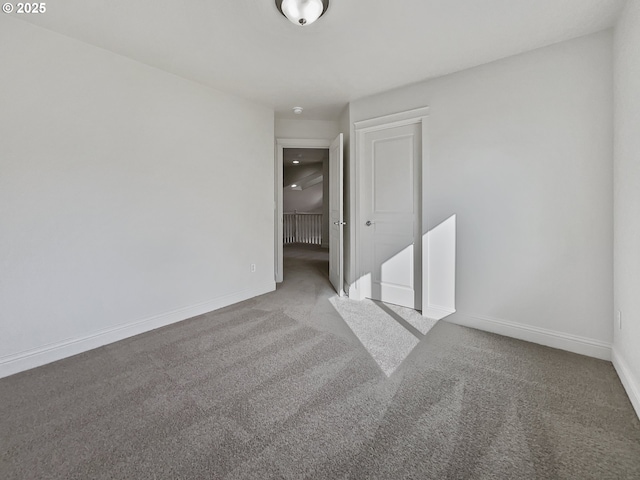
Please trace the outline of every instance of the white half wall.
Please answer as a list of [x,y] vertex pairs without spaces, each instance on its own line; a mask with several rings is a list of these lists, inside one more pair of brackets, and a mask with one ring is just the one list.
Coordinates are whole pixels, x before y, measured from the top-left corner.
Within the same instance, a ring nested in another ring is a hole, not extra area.
[[[448,320],[487,330],[487,319],[499,320],[502,333],[514,333],[514,324],[526,339],[542,343],[550,334],[571,342],[576,352],[609,358],[611,341],[613,228],[612,223],[612,31],[604,31],[429,81],[351,102],[350,123],[425,106],[429,107],[427,190],[422,194],[428,222],[423,227],[423,234],[453,215],[457,217],[456,312]],[[351,145],[351,158],[355,155],[355,145]]]
[[[274,285],[273,232],[273,111],[15,19],[0,17],[0,132],[0,332],[0,377],[273,290]],[[256,264],[256,273],[250,273],[250,264]]]
[[628,1],[621,15],[615,30],[614,59],[615,144],[614,177],[614,310],[621,313],[621,323],[614,319],[614,364],[637,412],[640,417],[640,1]]

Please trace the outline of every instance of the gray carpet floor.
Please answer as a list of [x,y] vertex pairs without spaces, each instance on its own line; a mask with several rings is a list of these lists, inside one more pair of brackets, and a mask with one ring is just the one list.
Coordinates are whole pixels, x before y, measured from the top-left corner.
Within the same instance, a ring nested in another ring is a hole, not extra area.
[[7,479],[593,479],[640,479],[640,424],[610,363],[441,322],[422,335],[393,372],[385,372],[333,305],[325,258],[316,250],[307,260],[304,249],[286,249],[285,282],[274,293],[0,380],[0,478]]

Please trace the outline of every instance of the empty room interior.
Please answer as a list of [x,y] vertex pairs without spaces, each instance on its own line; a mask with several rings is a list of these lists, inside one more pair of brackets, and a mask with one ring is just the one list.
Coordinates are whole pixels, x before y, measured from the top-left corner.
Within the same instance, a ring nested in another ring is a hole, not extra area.
[[192,2],[102,0],[20,3],[10,0],[0,15],[0,478],[5,479],[419,479],[640,479],[640,0],[399,0],[204,0]]

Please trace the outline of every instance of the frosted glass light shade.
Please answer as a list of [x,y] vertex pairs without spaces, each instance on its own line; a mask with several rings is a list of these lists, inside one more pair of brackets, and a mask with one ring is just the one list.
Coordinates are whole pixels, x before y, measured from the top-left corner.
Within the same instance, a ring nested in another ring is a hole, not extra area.
[[308,25],[316,21],[324,12],[324,6],[322,0],[282,0],[281,8],[284,15],[293,23],[301,26]]

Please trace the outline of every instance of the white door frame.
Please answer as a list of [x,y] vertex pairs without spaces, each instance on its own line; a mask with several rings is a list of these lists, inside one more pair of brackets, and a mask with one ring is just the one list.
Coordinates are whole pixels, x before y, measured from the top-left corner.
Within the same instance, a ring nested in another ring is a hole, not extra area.
[[276,138],[275,173],[275,195],[274,222],[275,226],[274,230],[275,262],[275,270],[274,274],[276,283],[281,283],[283,280],[283,157],[285,148],[316,148],[329,149],[334,139],[302,139]]
[[354,218],[353,238],[351,242],[355,269],[354,282],[349,289],[349,297],[358,300],[364,299],[362,289],[359,284],[359,280],[364,274],[362,267],[364,263],[361,252],[363,221],[361,199],[364,179],[362,177],[364,157],[362,153],[364,149],[364,134],[374,131],[395,127],[413,124],[420,124],[422,133],[422,162],[419,197],[421,208],[421,217],[419,221],[421,233],[422,259],[422,267],[420,271],[422,279],[421,298],[424,312],[424,306],[428,305],[427,286],[427,275],[428,247],[426,234],[427,230],[427,204],[426,199],[428,171],[428,122],[429,106],[420,108],[360,121],[354,122],[355,132],[355,159],[353,163],[351,181],[352,193],[350,197],[353,205],[352,211]]

